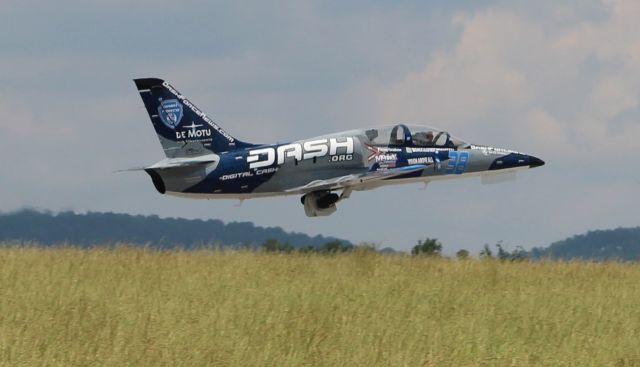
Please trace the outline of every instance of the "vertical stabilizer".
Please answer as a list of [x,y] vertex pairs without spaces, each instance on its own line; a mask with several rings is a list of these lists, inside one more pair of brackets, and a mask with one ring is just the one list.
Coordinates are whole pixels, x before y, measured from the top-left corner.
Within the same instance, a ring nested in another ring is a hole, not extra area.
[[154,77],[134,80],[166,156],[172,158],[192,157],[244,148],[253,145],[238,140],[231,136],[166,81]]

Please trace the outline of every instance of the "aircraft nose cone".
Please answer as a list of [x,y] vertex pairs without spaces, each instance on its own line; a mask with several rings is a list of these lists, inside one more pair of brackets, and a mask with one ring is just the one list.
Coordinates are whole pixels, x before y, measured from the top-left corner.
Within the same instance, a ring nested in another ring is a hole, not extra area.
[[545,165],[545,162],[542,160],[534,156],[530,156],[529,159],[529,164],[530,168],[534,168],[539,167]]

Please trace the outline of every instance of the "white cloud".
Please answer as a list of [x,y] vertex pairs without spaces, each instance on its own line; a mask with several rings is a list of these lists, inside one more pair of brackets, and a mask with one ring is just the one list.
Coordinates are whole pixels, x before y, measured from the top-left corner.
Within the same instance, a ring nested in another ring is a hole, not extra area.
[[[572,8],[549,6],[550,19],[534,19],[516,10],[487,9],[475,14],[465,14],[454,17],[452,25],[461,29],[460,39],[451,50],[439,52],[419,71],[406,74],[392,83],[370,83],[353,93],[367,93],[378,107],[375,113],[391,121],[403,120],[444,122],[453,128],[487,137],[498,133],[506,140],[526,136],[531,147],[548,145],[552,151],[576,149],[581,154],[599,154],[628,140],[629,134],[637,132],[632,124],[624,124],[611,131],[610,126],[612,119],[638,107],[640,96],[640,40],[637,36],[637,21],[640,17],[640,8],[637,1],[621,0],[607,3],[612,9],[605,20],[585,20],[561,27],[550,26],[554,16],[565,18]],[[639,119],[636,112],[632,118]],[[584,149],[589,144],[596,146]]]

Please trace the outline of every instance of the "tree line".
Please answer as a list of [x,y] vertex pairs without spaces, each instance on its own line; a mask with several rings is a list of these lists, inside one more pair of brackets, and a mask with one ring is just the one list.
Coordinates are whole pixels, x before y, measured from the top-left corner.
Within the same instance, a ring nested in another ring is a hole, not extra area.
[[[213,219],[208,220],[173,218],[163,218],[153,215],[148,216],[113,213],[103,213],[91,212],[80,214],[68,211],[56,213],[28,209],[7,213],[0,213],[0,241],[32,243],[43,246],[66,244],[81,247],[122,243],[143,244],[156,248],[164,248],[235,247],[248,246],[257,247],[267,238],[273,238],[282,243],[288,243],[295,247],[308,246],[319,246],[338,239],[319,235],[313,237],[302,233],[288,232],[278,227],[260,227],[248,222],[225,222]],[[347,240],[342,243],[350,244]]]
[[[294,252],[303,253],[311,253],[332,254],[345,253],[355,251],[366,251],[377,252],[375,244],[363,243],[358,245],[354,245],[337,240],[327,242],[320,246],[294,247],[287,243],[280,242],[276,239],[268,239],[262,243],[261,248],[264,252],[279,253],[290,253]],[[481,258],[490,259],[494,258],[505,261],[522,261],[528,258],[527,253],[522,247],[518,246],[515,250],[508,251],[501,240],[495,244],[495,251],[486,243],[483,248],[477,255]],[[442,257],[443,244],[437,239],[433,238],[427,238],[423,240],[418,240],[416,245],[412,247],[410,254],[413,256]],[[461,259],[469,258],[471,255],[469,251],[464,248],[456,252],[455,257]]]

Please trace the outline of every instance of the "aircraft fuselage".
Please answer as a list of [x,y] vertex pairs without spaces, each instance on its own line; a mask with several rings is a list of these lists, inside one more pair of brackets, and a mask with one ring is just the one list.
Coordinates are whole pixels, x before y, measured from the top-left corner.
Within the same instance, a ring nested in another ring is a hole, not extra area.
[[472,176],[491,171],[523,169],[541,165],[537,158],[511,150],[475,145],[464,148],[401,146],[378,147],[362,141],[361,137],[338,134],[277,145],[264,145],[211,155],[213,162],[196,167],[175,168],[157,171],[165,183],[165,193],[183,196],[195,196],[203,194],[210,198],[226,198],[233,197],[244,198],[298,194],[303,191],[287,191],[316,180],[326,180],[335,177],[421,164],[428,167],[424,170],[375,182],[355,190],[369,189],[387,185]]

